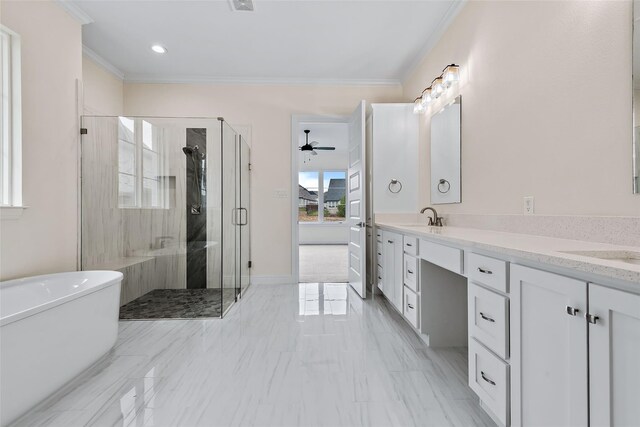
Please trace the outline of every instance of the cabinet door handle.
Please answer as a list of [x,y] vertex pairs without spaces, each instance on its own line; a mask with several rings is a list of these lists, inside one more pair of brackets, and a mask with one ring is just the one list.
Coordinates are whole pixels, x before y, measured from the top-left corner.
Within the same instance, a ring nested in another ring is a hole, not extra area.
[[572,316],[576,316],[577,314],[580,310],[576,308],[568,306],[566,306],[566,313]]
[[394,242],[392,240],[388,240],[388,243],[393,244]]
[[414,309],[414,306],[409,303],[407,303],[407,307],[410,309]]
[[480,267],[478,267],[477,270],[481,273],[490,275],[493,274],[491,270],[487,270]]
[[586,314],[585,316],[588,322],[592,324],[596,324],[599,319],[600,319],[599,316],[598,316],[591,314]]
[[488,316],[481,312],[479,313],[481,317],[481,318],[489,322],[494,323],[495,321],[494,319]]
[[409,269],[406,271],[410,274],[414,274],[415,273],[411,270]]
[[378,254],[379,256],[383,256],[382,255],[379,251]]
[[378,278],[379,280],[383,280],[382,279],[379,275]]
[[406,243],[406,246],[411,247],[412,247],[412,244],[410,243]]
[[481,376],[483,380],[494,386],[496,385],[496,383],[487,377],[483,370],[482,372],[481,370]]

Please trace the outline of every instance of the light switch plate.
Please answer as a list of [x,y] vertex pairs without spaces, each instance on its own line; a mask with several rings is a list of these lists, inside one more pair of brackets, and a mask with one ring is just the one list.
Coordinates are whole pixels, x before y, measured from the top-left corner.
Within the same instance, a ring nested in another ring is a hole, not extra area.
[[274,192],[274,198],[276,198],[283,199],[288,198],[288,193],[286,189],[276,189]]
[[533,215],[535,211],[534,201],[534,197],[532,196],[525,196],[524,199],[524,207],[523,205],[524,211],[524,215]]

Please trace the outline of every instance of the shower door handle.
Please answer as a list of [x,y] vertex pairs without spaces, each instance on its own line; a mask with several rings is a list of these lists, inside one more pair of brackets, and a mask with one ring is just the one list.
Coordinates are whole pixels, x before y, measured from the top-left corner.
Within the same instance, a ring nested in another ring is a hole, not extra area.
[[[239,208],[240,218],[238,225],[243,226],[247,225],[248,221],[248,212],[246,208]],[[243,211],[244,213],[244,220],[243,217]]]

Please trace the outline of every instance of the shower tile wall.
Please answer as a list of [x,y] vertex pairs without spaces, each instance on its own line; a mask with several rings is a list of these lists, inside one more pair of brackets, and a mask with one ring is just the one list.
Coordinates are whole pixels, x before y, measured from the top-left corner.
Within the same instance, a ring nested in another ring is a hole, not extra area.
[[[186,167],[186,195],[185,206],[187,229],[186,284],[188,289],[202,289],[207,287],[207,202],[206,191],[203,195],[201,188],[206,189],[207,172],[200,167],[204,162],[198,158],[200,153],[207,155],[207,130],[199,128],[187,128],[186,133],[186,145],[194,149],[197,145],[198,150],[194,152],[194,157],[198,160],[195,164],[189,156],[184,159]],[[193,212],[192,207],[198,204],[202,205],[199,213]],[[196,166],[198,170],[197,175],[200,181],[196,183]]]
[[184,128],[168,127],[163,129],[162,141],[168,153],[166,175],[171,177],[170,202],[167,209],[118,208],[118,117],[83,117],[83,127],[88,129],[88,134],[82,136],[82,269],[108,269],[121,271],[124,275],[121,296],[122,305],[154,289],[186,288],[186,251],[185,191],[186,181],[185,158],[180,149],[186,144]]

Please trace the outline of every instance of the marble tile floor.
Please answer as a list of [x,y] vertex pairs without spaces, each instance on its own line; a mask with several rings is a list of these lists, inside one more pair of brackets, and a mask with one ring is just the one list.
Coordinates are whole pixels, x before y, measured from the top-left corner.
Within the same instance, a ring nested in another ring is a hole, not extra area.
[[116,346],[107,356],[17,422],[16,426],[388,426],[472,426],[495,425],[479,406],[477,399],[467,385],[466,348],[429,349],[382,298],[361,300],[347,284],[308,284],[252,286],[224,319],[135,322],[122,321]]
[[329,283],[344,283],[348,282],[348,245],[299,245],[299,282],[308,283],[322,282]]
[[209,318],[220,318],[223,306],[226,308],[235,301],[235,289],[192,289],[156,289],[120,307],[120,320],[178,319]]

